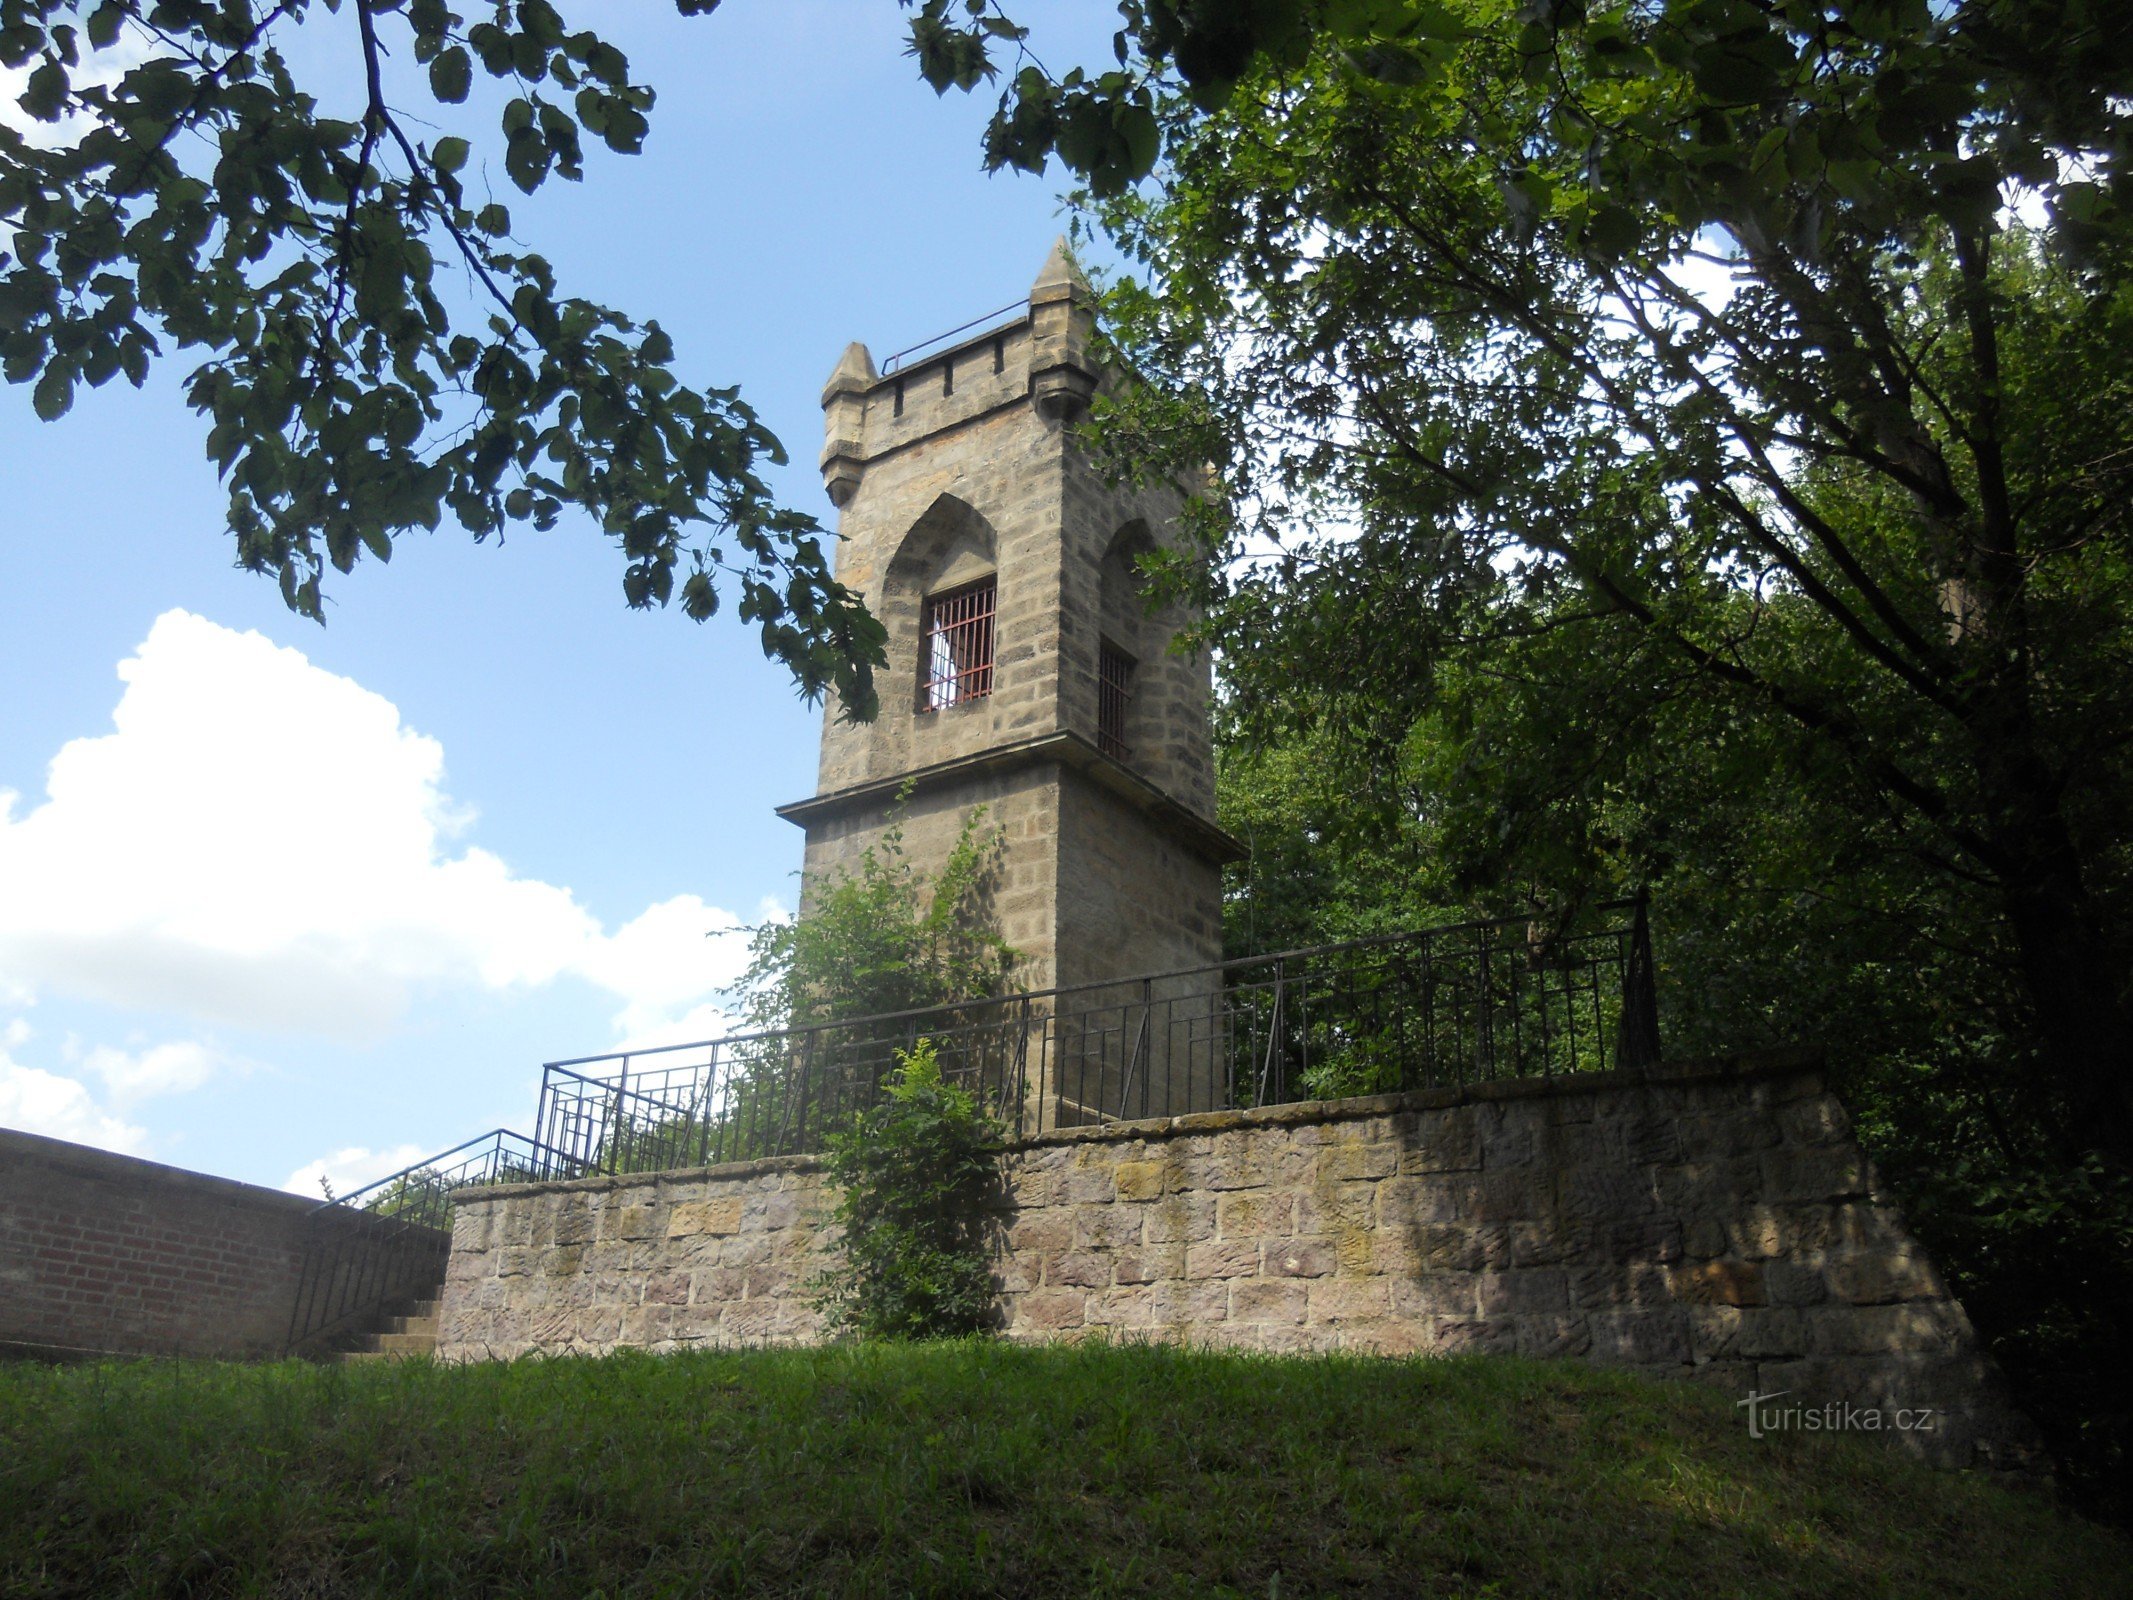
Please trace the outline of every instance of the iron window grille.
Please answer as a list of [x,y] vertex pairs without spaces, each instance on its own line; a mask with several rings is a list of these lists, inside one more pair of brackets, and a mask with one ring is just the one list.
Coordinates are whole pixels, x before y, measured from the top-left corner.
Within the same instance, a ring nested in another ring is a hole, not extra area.
[[989,695],[993,686],[996,594],[996,579],[989,577],[927,599],[922,620],[918,700],[919,711],[935,711]]
[[1099,665],[1098,745],[1103,754],[1119,761],[1126,760],[1130,751],[1125,740],[1126,716],[1135,661],[1109,641],[1100,642]]

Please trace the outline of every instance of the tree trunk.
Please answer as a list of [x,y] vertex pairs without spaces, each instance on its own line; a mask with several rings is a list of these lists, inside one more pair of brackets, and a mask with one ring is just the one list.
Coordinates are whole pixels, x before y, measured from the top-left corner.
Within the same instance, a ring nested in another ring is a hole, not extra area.
[[2133,1172],[2133,1014],[2119,957],[2122,942],[2112,939],[2080,872],[2078,858],[2062,824],[2054,817],[2042,833],[2005,841],[2011,870],[2004,882],[2003,901],[2015,942],[2019,975],[2031,1001],[2046,1068],[2065,1094],[2067,1119],[2065,1141],[2070,1151],[2100,1150],[2122,1171]]

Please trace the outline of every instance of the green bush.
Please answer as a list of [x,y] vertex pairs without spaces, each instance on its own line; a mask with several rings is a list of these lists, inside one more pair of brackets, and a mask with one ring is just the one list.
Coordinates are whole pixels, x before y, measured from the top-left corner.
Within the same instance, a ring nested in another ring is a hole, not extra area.
[[987,998],[1004,992],[1019,955],[995,930],[992,897],[1004,836],[998,828],[984,830],[985,806],[973,809],[931,881],[905,855],[903,815],[912,789],[907,782],[884,831],[850,869],[838,869],[813,886],[798,918],[761,925],[752,935],[750,964],[737,986],[750,1027],[764,1031],[907,1011]]
[[818,1302],[836,1326],[873,1338],[920,1339],[964,1336],[991,1326],[993,1292],[985,1240],[997,1186],[998,1127],[981,1112],[971,1091],[944,1081],[932,1041],[921,1041],[884,1084],[885,1098],[830,1140],[829,1169],[843,1195],[834,1217],[841,1230],[841,1262],[817,1279]]

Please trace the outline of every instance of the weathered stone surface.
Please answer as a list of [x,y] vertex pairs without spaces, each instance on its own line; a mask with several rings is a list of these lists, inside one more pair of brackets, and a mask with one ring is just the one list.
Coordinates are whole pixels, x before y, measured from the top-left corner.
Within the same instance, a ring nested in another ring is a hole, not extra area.
[[1323,1239],[1268,1240],[1263,1258],[1266,1273],[1278,1277],[1309,1278],[1322,1277],[1334,1271],[1337,1265],[1336,1251]]
[[1758,1262],[1710,1260],[1673,1268],[1666,1274],[1673,1298],[1687,1304],[1720,1304],[1734,1306],[1752,1306],[1764,1304],[1768,1300],[1763,1263]]
[[1111,1258],[1108,1253],[1092,1251],[1067,1251],[1046,1258],[1044,1269],[1045,1287],[1070,1286],[1089,1288],[1108,1287],[1112,1282]]
[[1229,1278],[1259,1275],[1261,1261],[1261,1247],[1256,1240],[1238,1241],[1205,1241],[1189,1246],[1187,1252],[1187,1276],[1192,1279]]
[[1479,1309],[1483,1315],[1496,1316],[1539,1313],[1560,1314],[1569,1309],[1566,1273],[1559,1269],[1537,1268],[1489,1274],[1479,1280],[1478,1291]]
[[1587,1355],[1591,1346],[1591,1331],[1587,1318],[1581,1314],[1548,1314],[1523,1316],[1515,1319],[1517,1349],[1520,1354],[1540,1358],[1577,1357]]
[[1230,1294],[1230,1320],[1234,1322],[1273,1322],[1300,1324],[1305,1320],[1308,1303],[1308,1292],[1304,1283],[1267,1280],[1256,1280],[1233,1285]]
[[1143,1240],[1149,1244],[1198,1242],[1212,1237],[1215,1229],[1216,1208],[1214,1198],[1206,1195],[1171,1194],[1148,1209]]
[[1291,1194],[1246,1193],[1222,1194],[1217,1201],[1217,1232],[1222,1239],[1249,1239],[1289,1234],[1294,1227],[1295,1197]]
[[1887,1249],[1871,1253],[1854,1252],[1831,1261],[1822,1274],[1831,1295],[1837,1299],[1863,1305],[1945,1297],[1937,1274],[1919,1251],[1894,1240]]
[[669,1211],[667,1231],[669,1238],[682,1238],[694,1235],[730,1235],[739,1231],[742,1220],[743,1198],[735,1195],[714,1200],[677,1205]]
[[1165,1244],[1124,1251],[1117,1256],[1114,1271],[1115,1281],[1121,1285],[1158,1283],[1181,1279],[1185,1276],[1186,1248],[1183,1244]]
[[1318,1186],[1297,1197],[1295,1229],[1298,1234],[1317,1234],[1336,1233],[1348,1228],[1368,1228],[1373,1226],[1377,1192],[1381,1185],[1364,1182],[1346,1182]]
[[1389,1286],[1383,1279],[1354,1281],[1314,1280],[1307,1285],[1310,1319],[1315,1323],[1323,1323],[1384,1318],[1391,1310]]
[[1014,1221],[1008,1229],[1009,1249],[1018,1254],[1030,1254],[1063,1250],[1074,1244],[1074,1218],[1071,1209],[1055,1208],[1049,1210],[1026,1213]]
[[574,1197],[554,1209],[551,1223],[550,1242],[558,1246],[588,1243],[596,1236],[598,1214],[590,1203],[579,1198]]
[[1166,1169],[1163,1163],[1155,1161],[1129,1161],[1120,1163],[1115,1170],[1116,1198],[1122,1201],[1157,1200],[1167,1188]]
[[1510,1320],[1457,1317],[1438,1317],[1432,1324],[1432,1345],[1436,1352],[1448,1355],[1467,1354],[1514,1353],[1517,1346],[1517,1327]]
[[1598,1359],[1641,1365],[1669,1362],[1687,1363],[1690,1358],[1689,1331],[1686,1313],[1680,1308],[1663,1308],[1597,1311],[1588,1314],[1588,1325],[1591,1331],[1591,1353]]
[[[1127,380],[1094,356],[1094,304],[1084,292],[1056,293],[1040,284],[1023,316],[936,351],[885,377],[850,351],[825,391],[824,483],[839,511],[836,577],[862,596],[887,633],[878,715],[858,723],[833,696],[825,708],[816,796],[783,810],[807,831],[802,900],[855,861],[897,816],[906,856],[922,873],[936,870],[974,804],[1004,833],[994,904],[1002,934],[1022,955],[1017,977],[1031,991],[1212,964],[1221,958],[1221,862],[1234,850],[1214,828],[1210,653],[1169,648],[1194,614],[1179,602],[1149,608],[1136,558],[1177,542],[1185,495],[1169,481],[1116,482],[1068,425],[1102,383],[1113,391]],[[929,698],[918,691],[927,600],[990,578],[994,586],[993,663],[982,692]],[[1040,1093],[1113,1111],[1128,1082],[1104,1067],[1040,1087]],[[1121,724],[1107,742],[1099,711],[1099,661],[1105,645],[1133,662]],[[1190,1110],[1218,1103],[1209,1079],[1143,1111]],[[1144,1071],[1130,1085],[1140,1099],[1170,1082]],[[897,794],[907,773],[919,776],[907,803]]]
[[1441,1316],[1470,1317],[1477,1315],[1480,1276],[1473,1272],[1445,1272],[1426,1275],[1418,1278],[1393,1280],[1388,1286],[1389,1304],[1394,1315],[1426,1322]]
[[1142,1243],[1143,1211],[1141,1207],[1110,1204],[1084,1204],[1074,1209],[1075,1240],[1080,1247],[1108,1249],[1136,1245]]
[[1087,1296],[1066,1291],[1047,1289],[1020,1297],[1016,1308],[1018,1325],[1035,1332],[1082,1326],[1086,1319]]
[[[1631,1084],[1597,1078],[1192,1116],[1049,1135],[1014,1148],[994,1243],[999,1319],[1009,1339],[1079,1338],[1103,1331],[1272,1351],[1501,1352],[1588,1360],[1823,1403],[1933,1408],[1945,1425],[1903,1440],[1936,1461],[2009,1465],[2030,1458],[2032,1432],[2009,1410],[1965,1316],[1891,1208],[1866,1192],[1870,1174],[1811,1061],[1753,1078],[1706,1068]],[[818,1162],[789,1161],[463,1195],[440,1316],[446,1358],[815,1340],[825,1331],[808,1286],[830,1261],[829,1194]]]

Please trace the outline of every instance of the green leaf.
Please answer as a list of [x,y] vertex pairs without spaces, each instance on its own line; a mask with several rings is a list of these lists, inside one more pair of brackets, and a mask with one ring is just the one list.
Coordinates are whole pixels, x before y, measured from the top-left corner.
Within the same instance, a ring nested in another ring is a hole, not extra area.
[[437,170],[444,173],[455,173],[464,167],[470,155],[470,144],[465,138],[449,136],[437,141],[432,150],[432,161]]
[[68,74],[57,61],[46,60],[30,74],[26,89],[17,102],[28,115],[39,121],[56,121],[63,110],[69,85]]
[[432,93],[440,102],[456,104],[466,101],[471,89],[471,62],[468,52],[464,47],[455,45],[439,54],[430,64],[429,75]]
[[33,406],[39,418],[46,421],[53,421],[65,415],[71,407],[74,383],[72,371],[54,364],[48,367],[35,386],[33,393]]
[[1433,81],[1442,76],[1443,62],[1439,49],[1395,43],[1378,43],[1351,51],[1350,59],[1359,71],[1375,81],[1398,87],[1411,87]]
[[86,27],[87,36],[92,46],[97,49],[108,48],[117,41],[127,14],[126,8],[116,0],[106,0],[89,15]]
[[1117,131],[1126,149],[1126,170],[1130,178],[1136,180],[1146,176],[1152,171],[1160,149],[1160,132],[1154,113],[1144,105],[1130,104],[1122,108],[1116,120]]
[[1697,90],[1720,105],[1759,104],[1776,92],[1779,83],[1768,60],[1727,43],[1718,43],[1697,52],[1692,67]]
[[545,179],[552,157],[547,141],[531,128],[521,127],[508,141],[505,158],[506,173],[514,184],[526,193],[533,193]]

